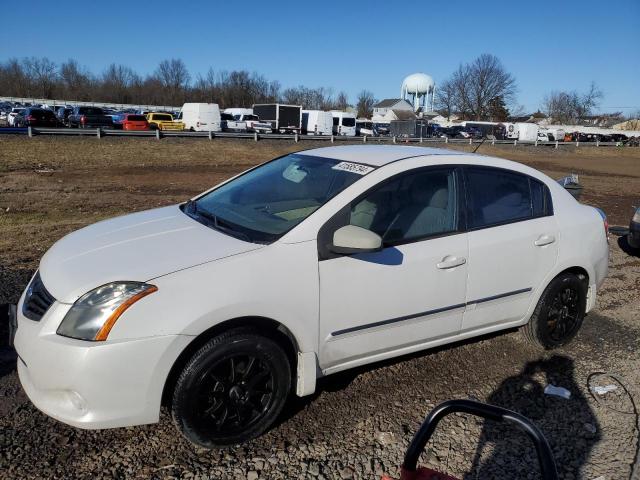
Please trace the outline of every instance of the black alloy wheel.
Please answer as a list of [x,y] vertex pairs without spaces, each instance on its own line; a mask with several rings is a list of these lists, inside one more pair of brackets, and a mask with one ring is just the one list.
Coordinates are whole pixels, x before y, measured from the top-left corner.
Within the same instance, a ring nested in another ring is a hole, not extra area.
[[274,392],[274,382],[273,373],[268,365],[261,359],[248,355],[233,355],[222,359],[213,365],[206,371],[202,373],[195,387],[194,411],[203,425],[212,430],[219,432],[223,431],[230,434],[238,434],[250,427],[268,410],[272,403]]
[[582,325],[586,310],[588,280],[584,275],[577,275],[565,271],[553,279],[545,289],[540,298],[529,321],[521,330],[526,340],[533,345],[547,350],[560,347],[570,342],[577,333]]
[[278,343],[271,338],[243,329],[236,329],[222,334],[210,340],[201,347],[186,364],[175,385],[172,406],[172,414],[174,422],[188,440],[199,446],[207,448],[241,443],[256,437],[265,432],[275,422],[285,403],[291,387],[291,367],[287,356]]
[[547,313],[547,324],[549,336],[552,340],[559,342],[568,336],[572,336],[577,328],[580,324],[579,292],[574,288],[568,286],[556,293],[554,297]]

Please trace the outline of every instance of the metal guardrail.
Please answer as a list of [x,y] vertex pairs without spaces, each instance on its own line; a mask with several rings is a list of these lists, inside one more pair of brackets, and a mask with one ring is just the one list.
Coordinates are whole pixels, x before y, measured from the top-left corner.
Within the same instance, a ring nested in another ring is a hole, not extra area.
[[39,135],[92,136],[99,138],[108,136],[119,137],[146,137],[159,139],[173,137],[196,138],[207,138],[211,140],[218,138],[230,138],[245,139],[257,141],[266,139],[270,140],[309,141],[346,142],[410,144],[461,144],[476,145],[482,143],[489,145],[538,146],[544,146],[558,148],[565,146],[621,147],[623,142],[598,142],[531,141],[509,140],[455,139],[436,137],[429,138],[382,136],[377,137],[369,136],[354,137],[327,135],[276,134],[244,133],[198,131],[200,132],[161,130],[137,131],[128,131],[115,129],[93,128],[81,128],[77,129],[63,128],[40,128],[36,127],[20,128],[0,128],[0,134],[23,134],[33,137]]

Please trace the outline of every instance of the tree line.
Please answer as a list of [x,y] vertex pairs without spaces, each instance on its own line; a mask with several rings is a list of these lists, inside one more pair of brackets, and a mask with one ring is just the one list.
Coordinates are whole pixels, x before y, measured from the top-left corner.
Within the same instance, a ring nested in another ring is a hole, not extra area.
[[[280,83],[257,73],[244,70],[218,71],[211,69],[205,74],[191,75],[182,59],[168,59],[161,61],[156,69],[148,75],[141,75],[129,67],[112,63],[102,73],[96,74],[79,65],[77,61],[71,59],[58,65],[46,57],[12,58],[0,63],[0,93],[4,96],[45,98],[127,104],[180,105],[186,102],[216,102],[222,107],[249,107],[253,104],[277,102],[301,105],[307,109],[341,110],[354,105],[359,117],[370,117],[377,100],[369,90],[362,90],[353,105],[344,91],[336,92],[326,87],[310,88],[302,85],[283,89]],[[436,87],[436,110],[448,119],[454,115],[461,120],[505,121],[510,115],[522,113],[513,111],[517,89],[515,77],[509,73],[494,54],[482,54],[471,62],[461,64],[451,75]],[[543,110],[557,122],[572,123],[591,115],[604,95],[594,83],[586,93],[554,91],[547,95],[543,102]]]
[[255,103],[280,102],[298,104],[310,109],[344,109],[350,106],[349,98],[345,92],[334,93],[332,89],[300,86],[283,89],[278,81],[270,80],[260,74],[244,70],[218,71],[211,69],[205,74],[192,76],[181,59],[164,59],[152,73],[144,76],[124,65],[110,64],[101,74],[94,74],[71,59],[58,65],[47,58],[30,57],[21,59],[13,58],[0,63],[0,92],[3,96],[60,99],[128,104],[180,105],[187,101],[194,102],[216,102],[223,108],[232,107],[249,107]]

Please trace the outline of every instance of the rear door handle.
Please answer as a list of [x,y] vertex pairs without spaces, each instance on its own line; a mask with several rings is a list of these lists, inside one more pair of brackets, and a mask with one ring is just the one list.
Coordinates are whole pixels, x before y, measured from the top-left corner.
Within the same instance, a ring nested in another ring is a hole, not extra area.
[[533,243],[537,246],[543,246],[548,245],[555,242],[556,238],[552,235],[542,235]]
[[443,258],[441,262],[437,263],[437,269],[448,269],[457,267],[466,263],[466,259],[463,257],[459,257],[448,255]]

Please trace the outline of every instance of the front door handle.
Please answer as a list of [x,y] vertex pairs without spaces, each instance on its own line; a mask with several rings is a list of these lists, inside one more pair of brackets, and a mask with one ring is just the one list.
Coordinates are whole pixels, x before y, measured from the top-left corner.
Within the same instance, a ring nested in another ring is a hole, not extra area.
[[462,257],[457,257],[452,255],[448,255],[443,258],[441,262],[437,263],[437,269],[448,269],[457,267],[466,263],[466,258]]
[[543,246],[548,245],[555,242],[556,238],[552,235],[548,235],[544,234],[546,235],[542,235],[533,243],[537,246]]

